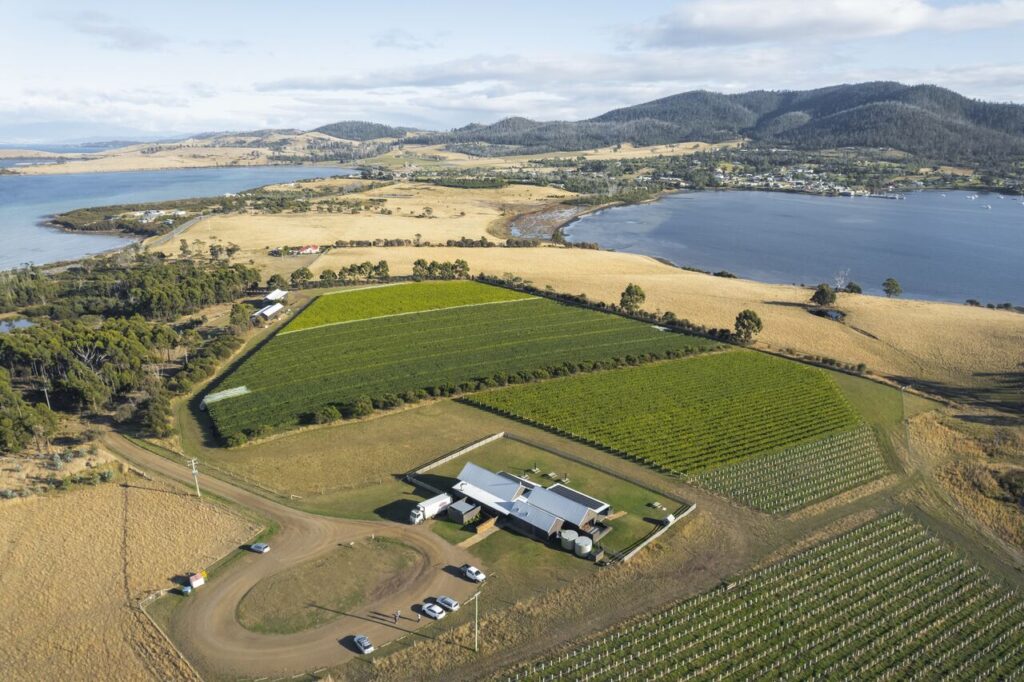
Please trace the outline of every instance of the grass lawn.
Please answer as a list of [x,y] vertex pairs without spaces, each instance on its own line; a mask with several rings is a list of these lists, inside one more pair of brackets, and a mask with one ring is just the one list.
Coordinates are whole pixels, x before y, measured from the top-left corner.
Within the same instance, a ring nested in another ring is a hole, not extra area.
[[[219,448],[212,441],[204,413],[194,414],[184,402],[175,405],[183,452],[244,482],[264,486],[285,496],[298,495],[302,506],[334,515],[379,518],[372,510],[392,499],[403,490],[412,491],[411,487],[401,484],[396,477],[473,441],[503,430],[514,424],[499,416],[445,399],[390,413],[382,412],[366,420],[305,429],[234,449]],[[347,513],[356,509],[362,514]]]
[[382,597],[392,591],[414,570],[420,555],[408,546],[389,538],[357,542],[353,547],[340,547],[325,555],[267,578],[254,586],[237,605],[237,619],[242,626],[252,631],[271,634],[289,634],[316,627],[339,618],[356,605]]
[[475,531],[467,527],[462,527],[446,518],[438,518],[429,522],[432,531],[452,544],[458,544],[467,539],[475,535]]
[[[615,512],[626,512],[622,516],[607,523],[614,529],[600,542],[609,551],[620,551],[648,534],[655,526],[649,519],[659,519],[668,513],[647,507],[648,502],[657,501],[673,512],[678,504],[652,491],[542,449],[510,439],[500,439],[474,450],[423,475],[424,479],[433,479],[440,487],[454,484],[457,475],[467,461],[494,471],[502,471],[521,476],[526,476],[546,487],[556,482],[543,476],[551,471],[561,478],[568,476],[570,487],[609,503]],[[533,467],[540,468],[541,474],[529,473]]]
[[501,607],[511,606],[521,601],[587,578],[601,569],[594,563],[538,541],[506,531],[499,531],[469,549],[471,553],[480,558],[481,564],[487,567],[488,578],[483,589],[482,609],[494,610],[496,602]]

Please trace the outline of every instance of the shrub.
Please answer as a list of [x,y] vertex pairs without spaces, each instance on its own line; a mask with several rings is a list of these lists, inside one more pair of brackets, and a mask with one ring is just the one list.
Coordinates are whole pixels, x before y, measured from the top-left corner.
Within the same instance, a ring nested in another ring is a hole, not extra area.
[[350,403],[343,408],[343,414],[348,418],[357,418],[366,416],[372,413],[374,408],[372,400],[367,396],[361,396],[354,401]]
[[248,438],[244,432],[237,432],[227,436],[226,440],[228,447],[237,447],[243,445],[248,442]]
[[341,418],[341,413],[334,405],[325,405],[316,411],[313,416],[314,423],[319,424],[324,424],[336,421]]

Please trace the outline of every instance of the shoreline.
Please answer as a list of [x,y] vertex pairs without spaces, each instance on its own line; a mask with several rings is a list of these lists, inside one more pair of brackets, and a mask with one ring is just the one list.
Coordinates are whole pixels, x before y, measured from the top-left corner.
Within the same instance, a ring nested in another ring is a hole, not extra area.
[[[199,170],[265,168],[285,166],[355,168],[353,165],[341,165],[341,162],[283,162],[279,163],[224,164],[212,165],[184,166],[171,166],[156,168],[126,168],[103,170],[75,170],[64,172],[23,172],[15,169],[5,168],[10,176],[31,177],[51,176],[111,174],[124,173],[153,173],[171,171],[194,171]],[[58,163],[51,163],[47,164],[31,164],[40,167],[59,167],[65,164]]]
[[[19,229],[41,229],[79,236],[113,237],[123,240],[123,244],[73,257],[43,262],[23,261],[8,266],[0,265],[0,273],[23,269],[27,266],[47,269],[66,267],[90,258],[110,255],[119,252],[150,239],[163,237],[172,232],[154,235],[142,235],[115,230],[78,230],[53,222],[58,214],[48,213],[34,218],[26,218]],[[291,167],[300,168],[322,168],[335,171],[340,170],[352,171],[352,175],[358,175],[359,170],[355,166],[332,163],[328,164],[308,163],[299,163],[263,164],[256,166],[211,166],[195,168],[170,168],[155,170],[129,171],[103,171],[84,173],[45,174],[45,176],[60,175],[105,175],[109,173],[136,172],[147,173],[169,171],[223,170],[254,167],[263,168]],[[285,181],[277,181],[240,189],[235,193],[242,193],[258,190]],[[193,196],[147,202],[134,202],[156,204],[200,198]],[[65,212],[89,208],[97,208],[106,204],[91,204],[87,204]],[[44,177],[43,173],[30,175],[11,173],[10,176],[31,177]],[[338,173],[325,173],[324,177],[334,177]]]
[[[651,198],[635,202],[618,201],[596,206],[573,217],[557,227],[552,235],[552,242],[557,234],[568,243],[572,243],[571,236],[565,230],[582,218],[612,209],[652,204],[675,195],[703,192],[754,192],[796,194],[827,199],[888,199],[874,195],[834,195],[786,189],[757,189],[737,187],[716,187],[699,189],[685,188],[665,190]],[[984,302],[980,299],[970,295],[960,300],[939,298],[899,296],[903,300],[908,300],[986,308],[1024,314],[1024,300],[1011,303],[1011,308],[999,308],[1006,300]],[[694,266],[682,265],[664,256],[652,253],[606,248],[598,243],[599,249],[648,257],[677,269],[717,276],[714,271]],[[1013,198],[1024,196],[1000,190],[979,190],[960,188],[918,188],[900,194],[916,194],[936,192],[982,192]],[[737,279],[771,285],[792,286],[813,290],[814,284],[756,279],[721,268],[719,272],[727,272]],[[980,306],[971,306],[967,301],[980,301]],[[860,295],[877,296],[882,294],[864,292]]]

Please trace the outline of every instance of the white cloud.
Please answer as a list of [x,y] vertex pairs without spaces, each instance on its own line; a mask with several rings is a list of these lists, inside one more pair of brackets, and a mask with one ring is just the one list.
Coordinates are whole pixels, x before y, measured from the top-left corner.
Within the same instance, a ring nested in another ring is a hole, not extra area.
[[167,37],[160,33],[144,27],[127,24],[105,13],[96,11],[83,11],[67,19],[67,25],[78,33],[101,38],[101,45],[108,48],[131,51],[149,51],[162,49],[167,42]]
[[735,44],[792,40],[808,42],[889,36],[920,30],[962,31],[1001,26],[1024,21],[1024,0],[1006,0],[939,7],[922,0],[690,0],[679,5],[674,11],[659,18],[650,26],[633,28],[631,35],[647,46],[682,47],[698,44]]
[[392,29],[388,31],[377,35],[374,42],[374,46],[380,48],[390,48],[416,51],[414,50],[431,49],[437,47],[437,43],[410,32],[403,29]]
[[669,53],[657,51],[627,55],[541,56],[527,58],[515,55],[477,55],[461,59],[380,70],[361,74],[320,77],[297,77],[257,83],[254,89],[264,92],[331,92],[389,89],[399,87],[440,88],[471,84],[524,88],[568,87],[558,93],[568,94],[578,88],[618,86],[640,83],[678,83],[685,82],[708,83],[710,73],[718,80],[742,76],[744,81],[794,67],[807,59],[807,50],[799,54],[784,48],[751,47],[739,50],[696,49]]

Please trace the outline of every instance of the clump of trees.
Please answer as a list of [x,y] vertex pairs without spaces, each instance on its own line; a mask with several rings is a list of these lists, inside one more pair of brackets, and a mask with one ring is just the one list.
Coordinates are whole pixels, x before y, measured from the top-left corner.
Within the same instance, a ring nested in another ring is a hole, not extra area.
[[834,304],[836,300],[836,293],[830,285],[826,283],[823,283],[818,285],[810,300],[817,305],[822,306],[830,306]]
[[34,440],[47,442],[54,433],[58,424],[58,416],[42,403],[31,405],[24,401],[20,393],[12,386],[10,373],[5,369],[0,368],[0,452],[17,452],[29,446]]
[[412,275],[414,280],[429,279],[440,279],[444,280],[469,278],[470,272],[470,267],[467,261],[458,258],[453,262],[443,261],[445,262],[432,261],[428,262],[424,259],[418,259],[413,263]]
[[737,315],[734,326],[734,335],[736,339],[742,343],[750,343],[758,333],[762,332],[763,326],[762,320],[755,311],[746,308]]
[[[52,274],[29,268],[0,276],[0,301],[33,319],[33,324],[0,335],[0,364],[5,368],[0,381],[0,450],[23,450],[35,438],[45,444],[58,426],[57,412],[111,415],[119,423],[135,420],[148,432],[161,437],[170,433],[170,395],[189,390],[195,383],[211,376],[221,360],[231,355],[242,342],[233,332],[203,336],[196,329],[200,321],[167,323],[207,305],[234,300],[259,282],[256,269],[219,262],[169,261],[148,255],[121,255],[87,260]],[[230,317],[230,328],[237,332],[248,328],[249,306],[235,304]],[[32,405],[27,396],[39,396]]]
[[231,301],[259,283],[259,270],[242,265],[219,262],[167,261],[153,255],[139,254],[127,262],[116,256],[87,260],[58,272],[45,273],[33,267],[0,275],[0,313],[18,309],[27,316],[57,319],[73,319],[86,315],[99,315],[109,317],[129,317],[137,314],[149,319],[165,321],[193,313],[206,306]]
[[640,286],[630,282],[620,296],[620,307],[627,312],[634,313],[639,310],[646,299],[646,295]]
[[[341,285],[357,282],[367,282],[372,281],[385,282],[390,280],[390,269],[387,261],[382,260],[375,264],[369,261],[341,267],[337,271],[328,268],[323,270],[318,277],[319,285],[325,287]],[[296,288],[308,287],[315,277],[308,267],[302,267],[292,272],[287,282],[283,276],[276,274],[268,279],[268,287],[273,288],[286,288],[290,285]]]

